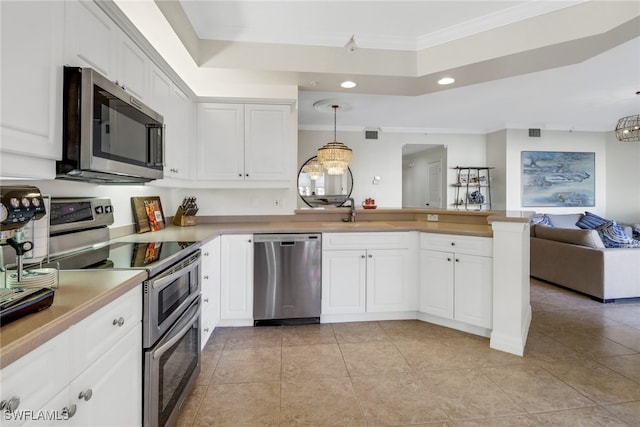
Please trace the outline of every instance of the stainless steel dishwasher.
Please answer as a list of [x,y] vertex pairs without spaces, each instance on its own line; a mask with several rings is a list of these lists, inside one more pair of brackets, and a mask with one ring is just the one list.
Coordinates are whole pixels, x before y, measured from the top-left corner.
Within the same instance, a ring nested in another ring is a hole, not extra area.
[[267,325],[319,323],[321,304],[321,234],[254,234],[254,326]]

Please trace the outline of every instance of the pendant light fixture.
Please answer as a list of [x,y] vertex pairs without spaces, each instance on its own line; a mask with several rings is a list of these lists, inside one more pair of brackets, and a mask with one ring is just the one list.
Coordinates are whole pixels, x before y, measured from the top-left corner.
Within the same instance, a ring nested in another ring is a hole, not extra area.
[[320,178],[324,175],[324,168],[322,164],[316,159],[318,158],[313,158],[307,162],[303,168],[303,172],[307,173],[311,180],[316,180]]
[[336,112],[340,105],[333,104],[332,107],[334,111],[334,140],[326,144],[317,151],[317,158],[327,171],[329,175],[342,175],[352,161],[352,150],[344,144],[337,141],[336,132]]
[[635,142],[640,141],[640,115],[635,115],[631,116],[624,117],[619,120],[615,130],[616,137],[618,141],[625,142]]

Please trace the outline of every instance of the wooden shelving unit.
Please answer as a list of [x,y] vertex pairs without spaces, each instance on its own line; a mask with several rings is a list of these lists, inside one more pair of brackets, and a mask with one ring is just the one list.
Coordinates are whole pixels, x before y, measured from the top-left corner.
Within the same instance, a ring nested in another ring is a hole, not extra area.
[[453,204],[457,209],[472,210],[491,210],[491,182],[490,171],[494,167],[472,167],[468,166],[462,167],[457,166],[452,169],[456,170],[457,178],[456,183],[452,184],[455,188],[455,200]]

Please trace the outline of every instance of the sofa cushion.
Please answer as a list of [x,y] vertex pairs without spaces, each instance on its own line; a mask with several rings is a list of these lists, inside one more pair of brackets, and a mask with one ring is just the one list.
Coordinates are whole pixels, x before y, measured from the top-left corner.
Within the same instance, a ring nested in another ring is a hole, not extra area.
[[583,214],[581,213],[574,214],[546,214],[554,227],[564,228],[569,229],[579,229],[579,227],[575,224],[582,218]]
[[534,225],[537,224],[543,224],[548,226],[552,226],[553,225],[550,220],[547,214],[537,213],[533,215],[532,215],[529,220],[530,224]]
[[594,229],[610,221],[606,219],[587,211],[582,217],[576,224],[579,228],[586,229]]
[[614,221],[610,221],[596,228],[596,230],[599,234],[602,241],[607,248],[640,248],[640,241],[627,236],[622,228]]
[[560,228],[547,226],[539,224],[535,226],[535,237],[588,247],[597,249],[605,247],[599,233],[595,230]]

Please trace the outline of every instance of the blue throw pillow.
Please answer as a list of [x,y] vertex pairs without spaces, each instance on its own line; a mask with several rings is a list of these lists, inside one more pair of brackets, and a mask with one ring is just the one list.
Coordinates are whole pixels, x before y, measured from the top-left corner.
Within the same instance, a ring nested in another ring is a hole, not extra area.
[[610,221],[596,228],[600,236],[603,243],[606,248],[640,248],[640,240],[636,240],[627,236],[622,228],[614,221]]
[[534,225],[535,224],[541,224],[549,226],[553,226],[549,217],[545,214],[534,214],[530,219],[530,224]]
[[583,216],[576,224],[579,228],[586,229],[594,229],[607,223],[610,221],[606,219],[587,211]]

